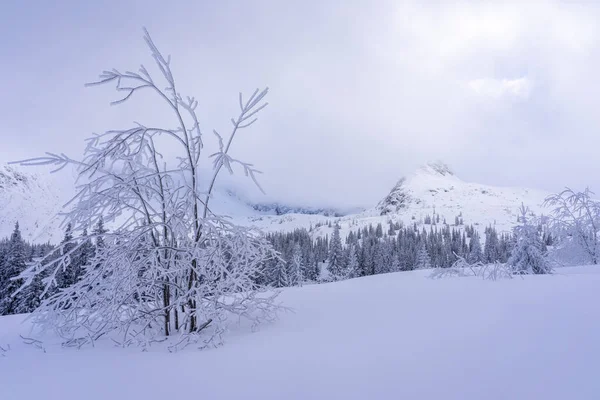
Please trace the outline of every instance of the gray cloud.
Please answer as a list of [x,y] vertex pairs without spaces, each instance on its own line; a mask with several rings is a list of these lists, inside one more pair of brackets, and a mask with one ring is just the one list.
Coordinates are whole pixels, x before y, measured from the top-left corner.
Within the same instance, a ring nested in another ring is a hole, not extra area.
[[[227,131],[229,118],[235,111],[238,90],[249,92],[265,84],[271,87],[270,105],[256,125],[242,135],[233,149],[237,156],[255,163],[265,174],[262,180],[270,198],[313,204],[373,205],[399,177],[432,158],[446,160],[463,179],[493,184],[559,189],[564,185],[600,187],[600,178],[594,175],[600,123],[596,100],[598,85],[595,76],[600,66],[599,7],[589,2],[581,5],[552,2],[493,4],[343,1],[311,2],[179,2],[167,8],[162,2],[123,2],[118,12],[104,5],[73,1],[52,5],[42,2],[33,10],[16,2],[3,3],[0,19],[0,46],[7,61],[0,66],[0,86],[6,91],[0,100],[1,139],[0,160],[27,157],[47,150],[80,153],[83,138],[91,132],[126,126],[133,120],[170,124],[168,116],[153,99],[140,98],[119,108],[106,106],[115,94],[110,89],[84,89],[82,85],[106,68],[135,69],[140,62],[151,63],[142,42],[140,26],[146,25],[161,48],[171,54],[180,89],[199,98],[204,131]],[[261,198],[241,177],[227,180]]]

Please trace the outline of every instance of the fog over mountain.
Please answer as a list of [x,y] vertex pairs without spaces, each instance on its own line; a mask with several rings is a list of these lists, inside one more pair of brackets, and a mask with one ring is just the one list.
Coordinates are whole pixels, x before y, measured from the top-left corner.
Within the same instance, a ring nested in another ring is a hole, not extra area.
[[[140,62],[152,65],[141,39],[141,26],[146,25],[160,47],[170,55],[180,91],[197,97],[208,152],[217,147],[211,129],[226,132],[236,107],[238,92],[250,93],[257,87],[270,86],[269,105],[251,130],[239,138],[232,151],[264,172],[261,178],[267,197],[248,187],[247,196],[260,203],[279,201],[322,207],[371,205],[399,179],[430,160],[443,159],[465,180],[501,186],[535,187],[554,192],[565,186],[600,188],[600,178],[593,174],[600,122],[596,99],[599,87],[595,76],[600,66],[600,6],[593,2],[573,4],[559,1],[483,3],[369,1],[279,2],[268,1],[170,4],[155,1],[120,3],[118,15],[103,3],[68,1],[58,3],[38,2],[35,7],[21,7],[19,2],[4,2],[0,15],[0,46],[4,51],[0,74],[0,85],[8,94],[0,98],[1,137],[0,162],[31,157],[50,151],[79,156],[89,133],[132,126],[133,121],[172,126],[171,116],[156,103],[141,97],[121,107],[108,107],[115,93],[108,88],[83,88],[104,69],[136,70]],[[248,183],[238,175],[231,184],[238,190]]]

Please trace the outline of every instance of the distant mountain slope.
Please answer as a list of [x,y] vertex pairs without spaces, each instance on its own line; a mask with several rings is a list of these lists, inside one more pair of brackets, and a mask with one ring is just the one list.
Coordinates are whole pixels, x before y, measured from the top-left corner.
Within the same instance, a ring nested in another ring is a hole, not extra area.
[[63,202],[60,191],[52,184],[50,179],[41,176],[28,170],[0,164],[0,238],[9,236],[18,220],[23,235],[26,240],[37,242],[56,241],[60,240],[60,221],[57,215],[60,211]]
[[[383,215],[394,213],[419,220],[427,215],[439,214],[442,219],[446,217],[447,223],[454,223],[455,216],[462,215],[465,223],[478,223],[482,225],[495,225],[500,229],[507,229],[515,225],[518,207],[523,203],[536,213],[543,212],[543,203],[545,198],[549,193],[543,191],[523,188],[497,187],[475,183],[466,182],[454,175],[448,167],[435,163],[422,167],[400,185],[396,185],[388,195],[375,209]],[[394,206],[388,199],[404,198],[404,202],[401,207]]]
[[241,219],[244,224],[254,225],[268,231],[291,230],[301,227],[312,228],[313,236],[321,236],[332,233],[332,229],[328,225],[330,221],[340,223],[343,235],[360,227],[379,223],[386,224],[390,221],[412,224],[416,223],[420,228],[429,226],[425,224],[426,217],[439,216],[441,225],[445,220],[448,225],[454,225],[455,217],[459,216],[465,224],[475,224],[482,232],[486,226],[493,225],[499,231],[509,231],[516,224],[518,209],[522,203],[529,207],[536,214],[544,213],[543,202],[548,193],[543,191],[523,188],[497,187],[475,183],[466,182],[455,176],[451,169],[443,163],[431,163],[420,168],[408,177],[401,178],[388,194],[373,208],[363,212],[337,218],[320,215],[287,214],[280,216],[254,216]]
[[[367,225],[380,223],[385,224],[391,221],[407,224],[417,224],[419,228],[430,228],[425,223],[429,216],[453,226],[458,215],[465,224],[474,224],[482,231],[487,225],[494,225],[498,231],[508,231],[516,224],[518,207],[523,203],[538,214],[543,212],[542,202],[548,193],[537,190],[521,188],[497,187],[464,181],[457,177],[448,166],[442,163],[434,163],[423,166],[409,176],[400,179],[388,194],[374,207],[365,211],[350,213],[332,209],[291,206],[280,204],[254,205],[230,191],[222,191],[215,193],[211,203],[212,212],[231,216],[234,222],[248,226],[253,226],[268,231],[288,231],[298,228],[310,229],[314,237],[331,234],[330,222],[338,222],[342,229],[342,235]],[[48,241],[57,242],[63,236],[59,225],[59,219],[55,217],[68,197],[54,186],[48,175],[35,174],[29,170],[0,165],[0,237],[7,237],[13,229],[14,222],[18,220],[26,239],[38,242]]]

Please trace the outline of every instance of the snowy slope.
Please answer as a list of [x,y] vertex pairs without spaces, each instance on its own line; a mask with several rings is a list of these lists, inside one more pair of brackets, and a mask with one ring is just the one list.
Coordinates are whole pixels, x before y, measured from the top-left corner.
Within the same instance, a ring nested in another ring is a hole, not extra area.
[[[532,189],[501,187],[496,187],[475,183],[465,182],[453,174],[447,166],[441,169],[440,164],[430,164],[420,168],[406,180],[402,188],[393,188],[397,191],[404,191],[407,198],[405,208],[398,209],[397,214],[401,217],[408,216],[418,221],[427,215],[440,214],[441,220],[445,218],[449,224],[453,224],[456,216],[462,215],[466,224],[495,225],[498,230],[508,230],[516,223],[518,209],[522,203],[529,207],[536,213],[543,213],[542,203],[549,193]],[[386,205],[381,202],[376,209],[382,213]]]
[[[56,215],[63,211],[63,205],[69,201],[75,193],[74,189],[75,179],[67,172],[63,171],[55,176],[50,173],[47,168],[18,167],[0,163],[0,239],[9,236],[13,230],[15,222],[19,222],[22,233],[26,240],[39,243],[49,241],[53,243],[59,242],[63,236],[62,219]],[[218,192],[211,201],[211,209],[218,213],[243,218],[264,214],[257,211],[229,192]]]
[[61,209],[65,197],[48,176],[43,176],[26,169],[0,164],[0,238],[9,236],[14,228],[15,222],[19,222],[22,233],[27,240],[37,242],[56,241],[60,240],[61,235],[59,227],[61,221],[56,216]]
[[172,355],[158,345],[147,352],[114,347],[109,339],[96,343],[96,347],[79,350],[62,348],[50,338],[44,344],[46,352],[24,345],[18,335],[28,336],[28,324],[21,324],[22,316],[0,317],[0,346],[11,349],[0,357],[0,398],[26,400],[45,398],[62,400],[203,399],[347,399],[428,399],[493,400],[499,399],[590,400],[600,398],[600,381],[597,377],[600,357],[600,298],[600,269],[588,267],[563,268],[554,276],[530,276],[493,282],[471,277],[430,280],[425,277],[426,271],[404,272],[285,290],[280,299],[294,310],[254,333],[246,326],[232,326],[224,347],[199,352],[189,348]]

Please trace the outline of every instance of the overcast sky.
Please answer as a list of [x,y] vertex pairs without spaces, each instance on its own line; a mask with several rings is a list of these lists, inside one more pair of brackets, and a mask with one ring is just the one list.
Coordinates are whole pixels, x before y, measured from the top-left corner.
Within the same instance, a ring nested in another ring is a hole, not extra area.
[[81,155],[84,138],[92,132],[128,127],[131,121],[172,123],[154,102],[139,98],[120,108],[107,105],[115,96],[111,88],[83,88],[84,83],[95,79],[103,69],[137,70],[139,64],[153,65],[142,39],[142,25],[148,28],[158,46],[172,57],[172,67],[182,93],[198,97],[203,131],[229,130],[229,119],[236,111],[238,91],[251,92],[257,87],[270,86],[269,105],[255,126],[245,131],[232,149],[234,156],[254,163],[265,175],[261,178],[270,198],[317,205],[374,205],[399,178],[429,160],[444,160],[465,180],[495,185],[520,186],[557,190],[568,184],[578,188],[588,185],[600,191],[599,155],[600,145],[600,82],[600,6],[595,2],[514,2],[504,5],[439,2],[364,1],[83,1],[1,0],[0,5],[0,162],[29,157],[49,151]]

